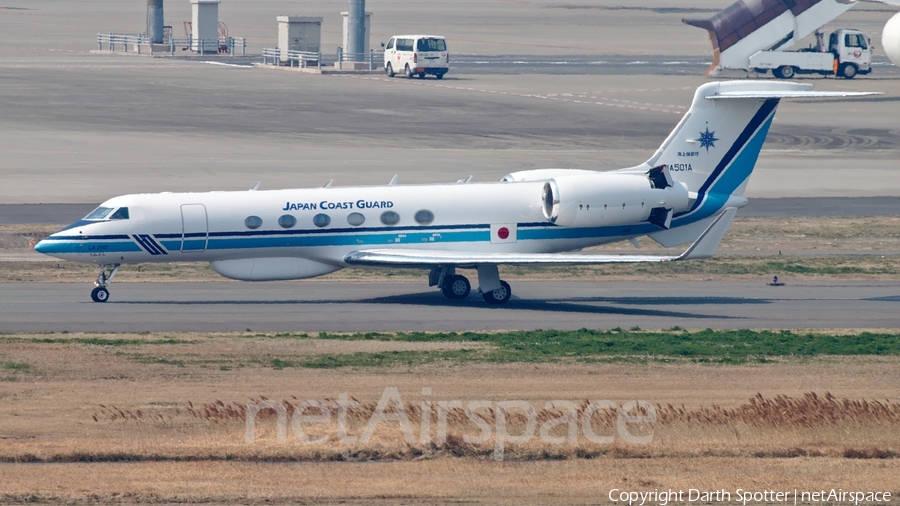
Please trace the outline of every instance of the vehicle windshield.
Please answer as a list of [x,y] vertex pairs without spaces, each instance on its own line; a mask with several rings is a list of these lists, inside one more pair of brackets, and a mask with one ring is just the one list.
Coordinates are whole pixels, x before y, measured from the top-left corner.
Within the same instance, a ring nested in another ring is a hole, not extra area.
[[101,206],[97,208],[90,213],[84,217],[84,220],[103,220],[112,212],[113,208]]
[[417,43],[417,51],[439,51],[441,52],[446,51],[446,44],[445,39],[429,38],[431,39],[419,39]]

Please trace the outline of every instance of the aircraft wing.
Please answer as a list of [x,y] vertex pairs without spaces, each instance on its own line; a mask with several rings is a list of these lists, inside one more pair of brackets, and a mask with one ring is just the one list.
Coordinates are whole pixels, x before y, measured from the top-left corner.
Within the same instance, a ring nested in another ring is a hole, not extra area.
[[479,253],[454,251],[416,249],[376,249],[362,250],[350,253],[345,258],[346,263],[353,265],[414,268],[452,265],[457,266],[472,266],[489,264],[538,265],[558,265],[663,262],[708,258],[713,254],[724,235],[729,229],[738,208],[730,207],[721,212],[691,246],[678,256],[601,255],[567,254],[501,253]]

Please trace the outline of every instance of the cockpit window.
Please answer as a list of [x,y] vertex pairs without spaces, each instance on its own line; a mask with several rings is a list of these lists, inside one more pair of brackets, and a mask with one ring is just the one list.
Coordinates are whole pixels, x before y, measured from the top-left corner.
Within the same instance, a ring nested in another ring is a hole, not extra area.
[[106,218],[113,209],[108,207],[101,207],[103,206],[97,208],[86,216],[85,216],[84,220],[102,220]]
[[129,219],[129,211],[127,207],[122,207],[117,210],[111,215],[110,215],[108,219],[113,220],[125,220]]

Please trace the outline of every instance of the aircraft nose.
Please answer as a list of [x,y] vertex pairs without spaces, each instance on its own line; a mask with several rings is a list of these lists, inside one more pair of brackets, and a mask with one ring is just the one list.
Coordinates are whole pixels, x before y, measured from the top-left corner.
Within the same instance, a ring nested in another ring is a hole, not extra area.
[[45,240],[42,240],[33,246],[34,251],[45,254],[48,253],[49,249],[49,242]]

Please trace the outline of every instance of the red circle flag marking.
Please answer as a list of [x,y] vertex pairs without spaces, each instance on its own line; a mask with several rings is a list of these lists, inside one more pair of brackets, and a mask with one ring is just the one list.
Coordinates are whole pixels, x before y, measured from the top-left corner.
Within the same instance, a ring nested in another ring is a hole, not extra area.
[[508,238],[510,234],[508,228],[504,227],[501,227],[497,232],[500,239],[504,240]]

